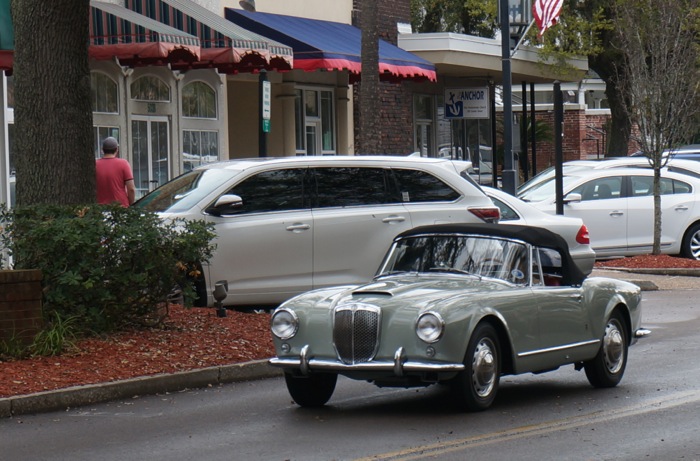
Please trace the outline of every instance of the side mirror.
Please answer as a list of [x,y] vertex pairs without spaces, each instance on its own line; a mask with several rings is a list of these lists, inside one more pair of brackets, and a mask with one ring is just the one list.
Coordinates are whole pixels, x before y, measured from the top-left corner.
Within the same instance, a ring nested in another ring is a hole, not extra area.
[[570,193],[565,196],[562,203],[567,204],[573,202],[581,202],[582,198],[581,194],[579,193]]
[[227,194],[218,198],[214,204],[206,208],[205,212],[216,216],[220,216],[234,213],[243,206],[243,200],[239,195]]

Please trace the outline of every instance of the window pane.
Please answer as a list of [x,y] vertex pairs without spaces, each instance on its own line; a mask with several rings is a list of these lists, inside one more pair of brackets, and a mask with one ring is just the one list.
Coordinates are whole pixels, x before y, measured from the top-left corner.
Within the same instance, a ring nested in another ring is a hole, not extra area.
[[227,192],[242,197],[243,205],[238,213],[249,213],[283,211],[308,208],[304,206],[304,192],[303,181],[305,169],[289,169],[264,172],[247,179]]
[[7,76],[6,79],[7,102],[7,105],[8,109],[14,107],[14,85],[12,76]]
[[335,151],[334,126],[334,122],[333,93],[329,91],[323,91],[321,94],[322,139],[322,151]]
[[187,117],[206,118],[215,119],[217,115],[216,104],[216,93],[210,86],[202,82],[194,82],[187,85],[183,89],[182,97],[183,115]]
[[415,103],[415,119],[423,119],[432,120],[433,116],[433,97],[428,95],[415,95],[414,101]]
[[396,169],[392,169],[398,181],[400,192],[403,202],[421,202],[444,201],[454,201],[461,195],[439,179],[426,172],[414,170]]
[[114,137],[119,142],[120,137],[119,134],[119,127],[107,127],[97,126],[93,128],[95,131],[94,135],[95,143],[94,148],[95,158],[101,158],[101,149],[102,143],[106,137]]
[[188,130],[183,132],[183,167],[184,171],[189,171],[200,165],[218,160],[219,156],[218,139],[218,132],[212,131],[194,131]]
[[305,110],[306,116],[311,117],[318,117],[319,115],[318,100],[317,95],[317,91],[309,90],[305,90],[304,93],[305,106]]
[[303,91],[298,89],[295,92],[295,125],[296,145],[296,149],[298,152],[305,151],[305,120],[302,101],[303,101]]
[[335,207],[371,205],[389,203],[386,190],[384,169],[378,168],[359,168],[338,167],[334,168],[318,168],[314,169],[317,185],[318,207]]
[[147,101],[170,102],[170,94],[169,87],[161,80],[156,77],[150,76],[145,76],[138,79],[131,84],[131,98],[135,100]]
[[118,86],[110,77],[98,72],[92,72],[91,77],[92,107],[93,112],[112,113],[118,113]]

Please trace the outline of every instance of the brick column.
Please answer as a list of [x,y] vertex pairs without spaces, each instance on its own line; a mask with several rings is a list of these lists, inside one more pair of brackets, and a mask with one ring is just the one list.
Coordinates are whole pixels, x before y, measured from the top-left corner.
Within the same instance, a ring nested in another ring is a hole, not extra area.
[[0,270],[0,342],[7,342],[19,341],[25,344],[30,344],[43,325],[42,310],[42,274],[40,270]]

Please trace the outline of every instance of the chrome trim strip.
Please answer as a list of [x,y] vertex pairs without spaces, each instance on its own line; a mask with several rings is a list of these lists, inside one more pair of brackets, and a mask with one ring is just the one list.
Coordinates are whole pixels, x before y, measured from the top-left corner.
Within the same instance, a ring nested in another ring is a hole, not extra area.
[[561,351],[594,344],[600,343],[600,339],[596,339],[567,345],[558,346],[550,348],[520,353],[518,355],[519,358],[524,357],[545,353]]
[[[386,361],[380,362],[369,362],[352,365],[348,365],[331,360],[315,359],[309,359],[308,364],[308,370],[327,370],[343,372],[358,371],[384,371],[395,372],[395,363]],[[401,368],[404,375],[407,372],[457,372],[464,370],[464,365],[460,363],[430,364],[409,361],[402,364]],[[269,360],[269,365],[282,368],[293,368],[297,369],[301,368],[301,360],[298,358],[282,358],[276,357]]]

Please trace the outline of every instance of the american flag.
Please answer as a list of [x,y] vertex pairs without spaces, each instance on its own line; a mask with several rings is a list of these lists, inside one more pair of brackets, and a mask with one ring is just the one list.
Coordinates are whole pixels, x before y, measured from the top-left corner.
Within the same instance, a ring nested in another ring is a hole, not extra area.
[[542,36],[546,30],[556,24],[562,8],[563,0],[534,0],[532,8],[533,10],[533,15],[537,23],[539,30],[538,36]]

